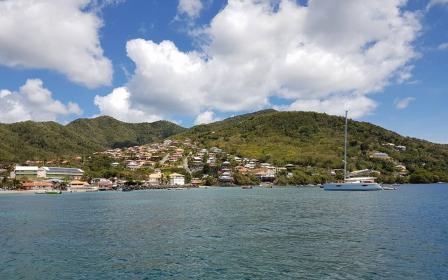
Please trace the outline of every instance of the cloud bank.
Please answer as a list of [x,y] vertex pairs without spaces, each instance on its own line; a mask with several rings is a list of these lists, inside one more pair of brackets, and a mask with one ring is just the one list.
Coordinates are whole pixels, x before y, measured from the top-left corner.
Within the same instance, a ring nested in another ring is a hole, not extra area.
[[102,21],[95,12],[86,9],[90,2],[89,0],[66,0],[62,1],[46,0],[33,1],[27,0],[2,0],[0,4],[0,63],[7,66],[56,70],[66,76],[72,81],[91,88],[111,84],[113,70],[110,60],[105,57],[99,41],[99,30],[102,26]]
[[[371,113],[377,105],[368,95],[380,91],[389,84],[411,77],[411,62],[417,55],[412,45],[421,28],[417,13],[402,10],[407,1],[400,0],[382,1],[368,1],[346,0],[342,6],[337,0],[311,0],[308,6],[301,6],[294,1],[229,0],[227,6],[218,13],[208,25],[197,29],[191,33],[200,45],[199,50],[188,52],[182,51],[171,41],[154,42],[150,40],[136,39],[127,42],[127,55],[135,64],[135,70],[125,88],[127,93],[119,94],[127,100],[127,110],[110,110],[109,114],[120,119],[142,120],[142,116],[151,115],[166,117],[175,114],[200,117],[205,111],[224,112],[234,112],[255,110],[272,106],[270,99],[274,97],[284,100],[285,105],[276,107],[283,110],[310,110],[342,115],[347,108],[353,111],[351,115],[358,117]],[[96,97],[108,99],[113,97],[115,91],[105,97]]]
[[0,122],[6,123],[10,123],[29,120],[40,121],[55,121],[58,117],[72,115],[81,115],[82,111],[77,103],[69,102],[66,104],[52,98],[52,94],[48,89],[44,88],[42,80],[37,79],[28,79],[24,85],[17,91],[12,91],[5,89],[0,90]]

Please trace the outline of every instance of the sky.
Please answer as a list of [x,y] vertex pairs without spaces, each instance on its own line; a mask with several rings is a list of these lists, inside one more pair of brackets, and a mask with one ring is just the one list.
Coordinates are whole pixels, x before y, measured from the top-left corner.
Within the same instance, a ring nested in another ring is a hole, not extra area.
[[185,127],[211,122],[235,115],[270,108],[286,111],[315,111],[342,116],[347,109],[351,118],[376,124],[404,135],[420,138],[439,143],[448,143],[448,0],[375,0],[369,1],[347,0],[227,0],[0,0],[0,122],[9,123],[27,120],[42,121],[55,121],[65,124],[75,119],[108,115],[126,122],[150,122],[162,119],[173,121]]

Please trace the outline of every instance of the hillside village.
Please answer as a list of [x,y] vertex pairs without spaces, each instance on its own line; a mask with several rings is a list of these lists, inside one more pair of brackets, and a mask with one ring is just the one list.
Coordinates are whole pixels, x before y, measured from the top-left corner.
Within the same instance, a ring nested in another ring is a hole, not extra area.
[[[84,191],[97,191],[130,188],[166,188],[183,187],[249,185],[318,185],[330,181],[341,180],[343,176],[343,169],[326,169],[309,166],[297,166],[291,163],[283,166],[278,166],[252,158],[242,157],[228,153],[219,147],[204,147],[188,138],[181,140],[172,140],[168,139],[161,142],[131,147],[110,149],[101,152],[97,152],[86,158],[74,157],[72,161],[66,160],[35,161],[29,160],[22,165],[16,165],[11,168],[9,176],[5,174],[7,170],[3,169],[2,181],[7,182],[8,178],[14,182],[12,187],[35,190],[58,188],[73,192]],[[374,160],[388,161],[393,164],[395,177],[404,179],[408,173],[406,166],[390,157],[386,152],[371,151],[369,157]],[[350,177],[369,176],[381,177],[381,171],[368,169],[350,171]],[[394,151],[405,151],[406,147],[384,142],[383,146]]]
[[[167,187],[171,185],[195,186],[210,185],[312,185],[341,180],[343,176],[343,136],[344,118],[311,112],[280,112],[273,110],[263,110],[187,129],[166,121],[150,123],[130,124],[104,116],[91,119],[79,119],[68,124],[24,122],[6,125],[0,123],[0,128],[6,131],[0,144],[0,188],[18,188],[48,180],[57,187],[69,186],[72,180],[79,185],[102,188],[119,188],[128,185],[144,188]],[[403,136],[368,123],[349,120],[348,167],[351,176],[375,176],[379,182],[392,183],[425,183],[448,181],[448,146]],[[52,167],[51,173],[42,169]],[[81,176],[76,175],[78,170],[83,171]]]

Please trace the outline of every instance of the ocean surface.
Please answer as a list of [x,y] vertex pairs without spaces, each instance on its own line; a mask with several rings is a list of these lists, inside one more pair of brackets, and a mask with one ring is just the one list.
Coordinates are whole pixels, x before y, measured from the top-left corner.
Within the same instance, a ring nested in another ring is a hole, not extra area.
[[67,193],[60,195],[0,195],[0,279],[245,279],[448,279],[448,185],[404,185],[397,191],[363,192],[326,192],[318,188],[256,188],[249,190],[237,188],[216,188],[172,191],[156,190],[127,192]]

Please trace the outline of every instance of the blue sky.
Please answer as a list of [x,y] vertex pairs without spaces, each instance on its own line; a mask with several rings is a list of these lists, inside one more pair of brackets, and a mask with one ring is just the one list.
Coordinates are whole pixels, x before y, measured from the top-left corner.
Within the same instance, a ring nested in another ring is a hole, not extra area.
[[168,119],[185,126],[209,122],[242,113],[268,108],[283,110],[305,110],[342,114],[347,107],[355,119],[371,122],[406,135],[448,144],[448,109],[447,75],[448,71],[448,1],[393,0],[389,1],[341,1],[338,7],[331,0],[297,1],[250,1],[196,0],[142,1],[107,0],[99,1],[78,0],[62,1],[43,0],[39,3],[25,0],[7,0],[0,3],[0,122],[12,122],[30,119],[38,121],[53,120],[64,123],[80,117],[90,117],[106,114],[125,121],[135,122]]

